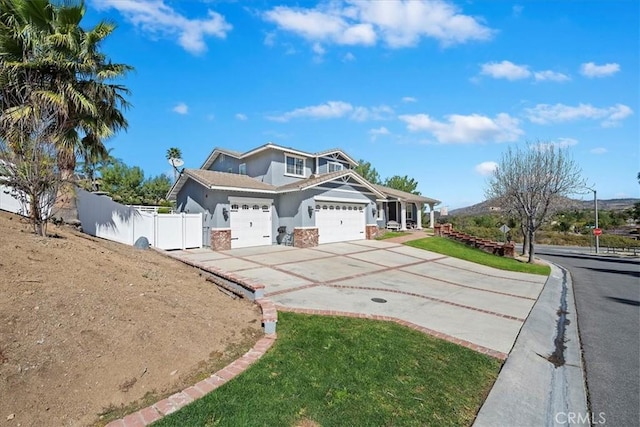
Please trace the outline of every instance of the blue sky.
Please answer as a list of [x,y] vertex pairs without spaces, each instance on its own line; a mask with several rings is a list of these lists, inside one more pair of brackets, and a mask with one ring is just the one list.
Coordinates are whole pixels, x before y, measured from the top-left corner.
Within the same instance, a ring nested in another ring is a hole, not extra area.
[[170,172],[165,156],[168,147],[180,147],[187,168],[198,168],[215,146],[244,152],[268,142],[313,152],[340,146],[353,158],[369,160],[383,178],[394,175],[408,175],[418,181],[421,194],[441,200],[450,210],[483,201],[487,175],[509,145],[540,141],[568,148],[590,183],[595,184],[600,198],[639,197],[639,102],[640,92],[639,47],[640,7],[638,1],[415,1],[245,2],[205,0],[89,0],[84,26],[105,18],[119,26],[102,48],[114,61],[130,64],[136,69],[120,82],[130,89],[129,129],[106,142],[114,155],[129,164],[142,167],[147,176]]

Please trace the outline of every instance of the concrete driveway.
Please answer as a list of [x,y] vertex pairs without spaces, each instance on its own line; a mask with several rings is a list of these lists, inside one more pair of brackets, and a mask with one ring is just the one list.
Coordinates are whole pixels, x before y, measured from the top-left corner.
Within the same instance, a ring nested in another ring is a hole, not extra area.
[[506,356],[511,349],[522,325],[546,282],[546,277],[498,270],[415,248],[383,241],[366,240],[322,245],[314,248],[300,249],[283,246],[266,246],[215,252],[204,249],[173,253],[175,257],[207,266],[216,267],[229,273],[265,284],[265,296],[279,306],[286,308],[351,313],[399,319],[415,324],[453,341],[459,340]]

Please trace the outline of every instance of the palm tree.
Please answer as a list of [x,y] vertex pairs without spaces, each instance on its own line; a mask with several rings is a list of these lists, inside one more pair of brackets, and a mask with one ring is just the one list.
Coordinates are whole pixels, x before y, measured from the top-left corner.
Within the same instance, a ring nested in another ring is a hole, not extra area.
[[172,147],[167,150],[166,157],[169,161],[172,166],[174,170],[174,182],[176,181],[178,173],[177,164],[176,160],[180,159],[182,158],[182,154],[180,149],[175,147]]
[[[40,125],[50,127],[51,142],[55,147],[58,171],[64,184],[58,194],[56,215],[69,223],[78,222],[75,200],[74,173],[77,157],[83,153],[90,152],[99,159],[108,156],[103,140],[128,127],[122,111],[129,105],[125,98],[129,92],[124,86],[112,83],[113,79],[121,77],[133,68],[123,64],[113,64],[100,50],[100,44],[116,29],[113,24],[101,22],[91,29],[85,30],[79,26],[86,11],[83,0],[75,4],[70,2],[53,3],[49,0],[0,0],[0,84],[6,84],[17,93],[26,91],[32,94],[30,102],[16,105],[11,103],[8,97],[0,99],[3,113],[10,111],[17,120],[39,109],[47,109],[55,112],[46,123]],[[7,120],[2,127],[0,137],[9,138],[12,120]]]

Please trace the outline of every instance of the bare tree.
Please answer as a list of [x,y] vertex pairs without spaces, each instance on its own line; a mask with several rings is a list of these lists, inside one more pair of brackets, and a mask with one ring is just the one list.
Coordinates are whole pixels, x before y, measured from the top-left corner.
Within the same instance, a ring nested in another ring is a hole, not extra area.
[[561,207],[565,198],[569,195],[584,191],[586,182],[581,175],[581,170],[578,166],[570,157],[566,149],[557,148],[553,143],[538,143],[534,144],[527,143],[525,147],[508,148],[489,181],[486,196],[497,200],[504,209],[517,213],[522,220],[525,242],[528,246],[528,262],[532,263],[534,259],[535,233],[554,211]]
[[57,122],[59,113],[55,107],[41,98],[41,93],[33,89],[35,85],[31,84],[29,73],[23,73],[20,80],[22,84],[19,91],[4,85],[0,91],[0,99],[18,106],[5,109],[0,117],[0,183],[9,188],[12,195],[21,202],[23,208],[22,215],[28,216],[36,234],[46,237],[46,226],[62,180],[58,171],[56,158],[57,152],[53,140],[55,128],[52,124]]

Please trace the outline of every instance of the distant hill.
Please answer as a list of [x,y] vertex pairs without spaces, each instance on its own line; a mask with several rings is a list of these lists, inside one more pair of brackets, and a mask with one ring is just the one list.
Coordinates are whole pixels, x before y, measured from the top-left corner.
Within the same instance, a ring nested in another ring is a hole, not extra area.
[[[488,200],[474,205],[449,211],[449,216],[469,216],[486,214],[500,212],[500,209],[496,203],[490,200]],[[598,200],[598,210],[622,210],[630,208],[636,203],[640,201],[640,199],[632,198],[628,198],[624,199],[618,199]],[[581,200],[569,199],[568,204],[577,209],[593,209],[594,204],[592,200]]]

